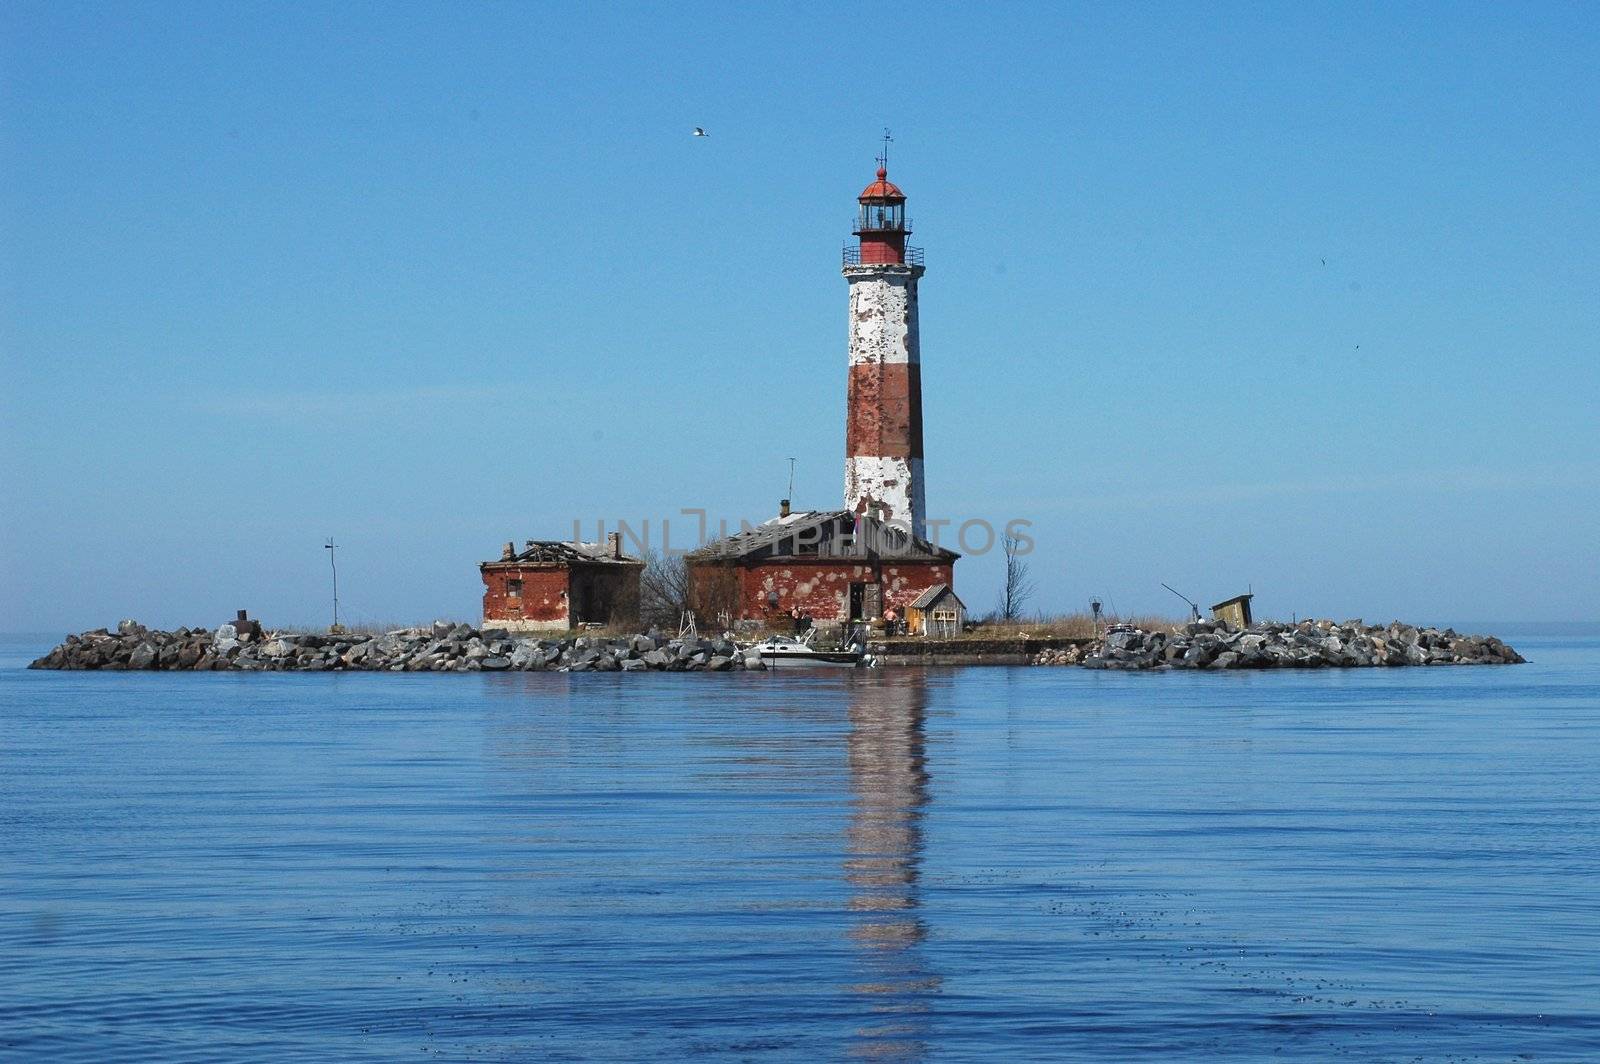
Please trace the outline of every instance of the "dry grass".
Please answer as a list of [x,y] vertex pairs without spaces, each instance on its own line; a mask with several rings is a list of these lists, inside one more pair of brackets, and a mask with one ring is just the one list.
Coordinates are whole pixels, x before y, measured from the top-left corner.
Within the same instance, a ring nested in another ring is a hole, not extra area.
[[[1088,614],[1077,613],[1037,617],[1029,620],[1011,621],[994,620],[986,618],[971,622],[971,628],[955,638],[989,639],[994,638],[1066,638],[1089,639],[1097,634],[1093,617]],[[1117,622],[1130,623],[1147,632],[1170,632],[1183,622],[1171,618],[1155,616],[1139,616],[1112,619]],[[1103,632],[1108,620],[1101,618],[1099,632]]]

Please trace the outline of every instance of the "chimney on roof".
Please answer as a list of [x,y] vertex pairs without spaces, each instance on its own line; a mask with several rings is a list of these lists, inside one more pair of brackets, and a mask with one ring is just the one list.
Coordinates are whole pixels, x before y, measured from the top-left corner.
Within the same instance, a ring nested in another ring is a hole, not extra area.
[[780,499],[779,518],[790,516],[791,510],[790,499]]
[[620,560],[623,556],[621,544],[621,535],[620,531],[614,531],[609,533],[607,539],[610,556],[614,559]]
[[502,561],[509,561],[514,559],[516,553],[515,546],[513,541],[507,541],[504,545],[502,551]]

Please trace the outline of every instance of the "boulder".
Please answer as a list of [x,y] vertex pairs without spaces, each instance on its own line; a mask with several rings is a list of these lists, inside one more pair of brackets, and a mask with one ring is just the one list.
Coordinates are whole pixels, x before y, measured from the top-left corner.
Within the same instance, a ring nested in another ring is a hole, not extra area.
[[1106,637],[1105,644],[1107,652],[1114,654],[1137,649],[1142,643],[1142,633],[1136,632],[1114,632]]

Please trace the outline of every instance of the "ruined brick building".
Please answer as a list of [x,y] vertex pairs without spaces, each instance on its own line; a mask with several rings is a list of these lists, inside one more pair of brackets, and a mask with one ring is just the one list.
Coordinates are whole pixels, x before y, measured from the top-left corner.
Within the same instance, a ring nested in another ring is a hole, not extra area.
[[612,533],[605,544],[529,540],[519,553],[513,543],[506,543],[500,560],[479,564],[484,587],[483,625],[515,632],[569,629],[585,623],[606,624],[631,621],[637,613],[640,577],[645,563],[622,552],[619,533]]
[[957,553],[931,544],[895,524],[842,510],[782,513],[777,518],[689,553],[687,559],[697,612],[708,617],[761,622],[774,627],[784,627],[790,610],[797,607],[821,622],[875,621],[892,605],[903,617],[906,607],[932,585],[950,585]]
[[844,510],[789,513],[786,499],[777,518],[689,554],[688,565],[698,611],[707,616],[778,623],[796,606],[822,621],[877,620],[891,606],[904,618],[906,607],[934,585],[953,585],[953,566],[959,554],[927,541],[917,288],[924,271],[922,250],[905,244],[911,230],[904,192],[888,181],[885,157],[873,181],[859,196],[854,232],[859,241],[844,248],[843,274],[849,286],[849,312]]

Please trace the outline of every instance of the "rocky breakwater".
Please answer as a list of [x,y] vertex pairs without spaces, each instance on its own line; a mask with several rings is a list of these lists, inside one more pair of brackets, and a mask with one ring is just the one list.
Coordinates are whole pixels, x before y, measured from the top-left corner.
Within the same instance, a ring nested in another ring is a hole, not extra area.
[[133,621],[122,621],[115,630],[99,629],[72,636],[29,666],[36,669],[101,670],[466,672],[471,671],[724,671],[765,668],[757,657],[747,656],[728,639],[668,638],[654,632],[617,638],[593,636],[541,639],[440,621],[430,628],[402,629],[374,635],[268,632],[259,636],[226,623],[216,629],[151,630]]
[[1460,635],[1452,629],[1421,628],[1395,622],[1385,626],[1368,626],[1358,620],[1339,623],[1323,620],[1292,624],[1266,623],[1239,630],[1221,623],[1201,621],[1183,625],[1171,632],[1122,631],[1109,634],[1100,644],[1090,644],[1080,654],[1044,653],[1035,658],[1035,664],[1076,664],[1088,668],[1126,670],[1304,668],[1490,664],[1513,664],[1525,661],[1517,652],[1493,636]]

